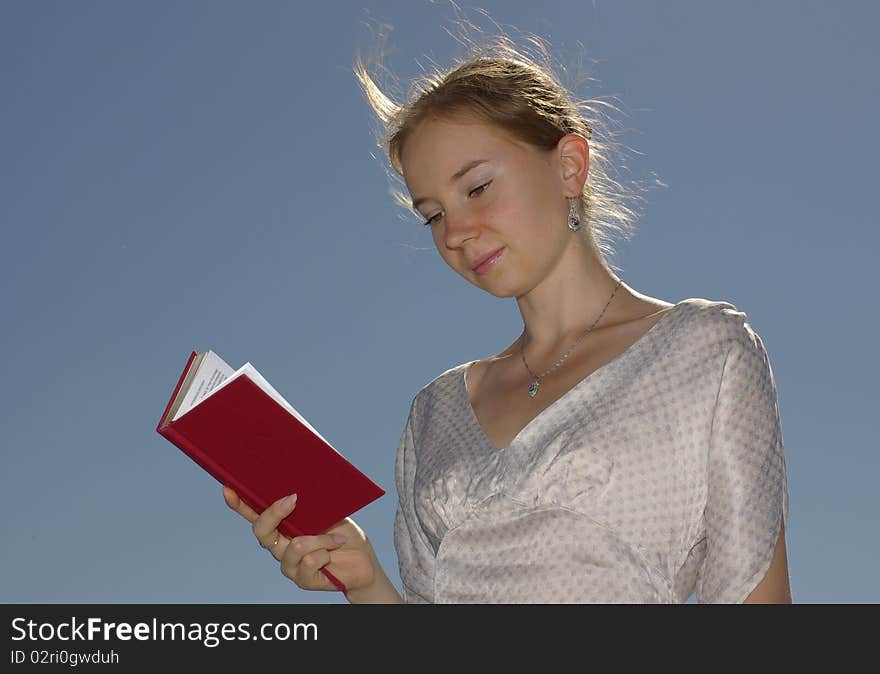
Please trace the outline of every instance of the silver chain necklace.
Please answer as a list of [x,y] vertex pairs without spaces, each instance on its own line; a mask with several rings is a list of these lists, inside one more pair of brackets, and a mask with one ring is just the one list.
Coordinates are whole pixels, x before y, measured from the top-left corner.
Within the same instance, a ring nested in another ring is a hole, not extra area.
[[623,280],[619,280],[608,301],[599,316],[585,333],[579,337],[564,355],[550,368],[538,376],[529,367],[524,356],[524,352],[525,330],[522,335],[520,353],[523,363],[533,379],[527,393],[532,397],[536,395],[539,389],[541,379],[558,368],[580,342],[595,326],[604,314],[621,284]]

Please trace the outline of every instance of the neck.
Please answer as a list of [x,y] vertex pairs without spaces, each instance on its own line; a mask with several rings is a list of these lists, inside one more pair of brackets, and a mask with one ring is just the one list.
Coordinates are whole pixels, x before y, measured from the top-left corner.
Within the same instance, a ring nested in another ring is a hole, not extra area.
[[614,291],[620,280],[594,251],[586,246],[577,246],[568,250],[551,273],[529,292],[517,298],[524,325],[524,334],[518,342],[517,351],[521,347],[537,362],[558,358],[602,316],[592,329],[597,330],[616,322],[633,291],[624,282]]

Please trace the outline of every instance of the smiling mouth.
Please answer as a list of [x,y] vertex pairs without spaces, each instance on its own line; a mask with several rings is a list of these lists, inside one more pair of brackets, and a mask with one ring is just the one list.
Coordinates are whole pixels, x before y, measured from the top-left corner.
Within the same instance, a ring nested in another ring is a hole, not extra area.
[[472,269],[478,275],[485,275],[496,265],[502,255],[503,255],[504,249],[502,248],[495,252],[490,257]]

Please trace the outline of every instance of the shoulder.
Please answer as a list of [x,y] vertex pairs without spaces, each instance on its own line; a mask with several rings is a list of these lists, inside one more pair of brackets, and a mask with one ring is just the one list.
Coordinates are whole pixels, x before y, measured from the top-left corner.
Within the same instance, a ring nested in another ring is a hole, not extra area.
[[762,338],[750,322],[748,314],[728,301],[713,301],[700,298],[691,298],[685,301],[688,305],[691,318],[688,322],[695,337],[692,346],[705,357],[717,356],[724,378],[731,379],[743,374],[746,380],[760,380],[772,382],[773,378],[769,355]]
[[680,325],[693,332],[695,336],[706,342],[724,344],[731,346],[735,343],[743,345],[750,344],[754,345],[757,335],[749,322],[748,314],[732,303],[724,300],[711,300],[703,298],[689,298],[677,303],[681,308],[680,317]]
[[449,368],[436,376],[422,386],[416,395],[416,398],[423,397],[437,391],[437,389],[447,387],[456,380],[464,376],[464,372],[468,365],[476,361],[468,361]]
[[748,314],[730,301],[692,297],[677,302],[669,313],[661,319],[652,342],[654,347],[648,355],[662,365],[665,370],[690,371],[720,374],[732,353],[744,354],[756,360],[766,359],[761,339],[750,324]]
[[747,314],[728,301],[724,300],[713,300],[697,297],[682,299],[677,305],[683,306],[686,313],[692,316],[698,317],[701,321],[722,324],[733,325],[747,318]]
[[468,361],[449,368],[440,373],[422,386],[416,393],[412,400],[410,411],[410,417],[422,417],[427,409],[444,403],[457,393],[457,387],[463,386],[464,371],[473,361]]

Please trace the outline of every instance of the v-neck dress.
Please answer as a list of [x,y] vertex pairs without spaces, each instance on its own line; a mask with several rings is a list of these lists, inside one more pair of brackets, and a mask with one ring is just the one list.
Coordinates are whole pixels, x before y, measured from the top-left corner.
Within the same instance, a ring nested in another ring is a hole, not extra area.
[[496,448],[481,429],[468,397],[464,372],[473,361],[453,367],[423,387],[414,397],[396,455],[396,484],[399,500],[393,534],[406,603],[685,603],[695,591],[697,603],[742,603],[766,574],[789,506],[786,464],[775,382],[765,346],[742,312],[728,302],[689,298],[676,303],[636,342],[610,362],[595,370],[534,418],[503,448]]

